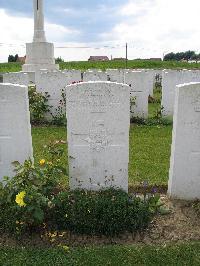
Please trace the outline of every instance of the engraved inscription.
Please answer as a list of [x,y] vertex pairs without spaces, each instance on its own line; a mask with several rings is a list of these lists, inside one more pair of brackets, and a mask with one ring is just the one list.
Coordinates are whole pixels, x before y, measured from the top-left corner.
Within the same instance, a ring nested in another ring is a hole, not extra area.
[[107,89],[106,91],[102,91],[101,89],[89,89],[83,92],[80,92],[78,96],[76,96],[70,97],[69,102],[70,109],[71,108],[78,108],[82,109],[86,108],[94,110],[97,108],[98,109],[100,108],[102,111],[109,106],[118,105],[120,104],[120,99],[114,95],[111,91],[112,90]]

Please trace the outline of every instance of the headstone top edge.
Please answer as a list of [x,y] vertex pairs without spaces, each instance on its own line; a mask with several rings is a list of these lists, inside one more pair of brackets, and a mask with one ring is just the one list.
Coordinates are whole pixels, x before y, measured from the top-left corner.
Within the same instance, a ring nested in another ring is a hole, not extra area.
[[22,89],[27,88],[27,86],[18,84],[8,83],[2,83],[1,82],[0,87],[11,87],[24,88]]
[[185,83],[177,85],[176,87],[179,88],[183,88],[193,86],[200,86],[200,82],[188,82],[190,83]]
[[66,86],[66,88],[70,87],[74,87],[83,85],[88,84],[105,84],[116,85],[120,85],[124,87],[130,88],[127,84],[114,82],[104,81],[89,81],[87,82],[83,82],[72,84]]

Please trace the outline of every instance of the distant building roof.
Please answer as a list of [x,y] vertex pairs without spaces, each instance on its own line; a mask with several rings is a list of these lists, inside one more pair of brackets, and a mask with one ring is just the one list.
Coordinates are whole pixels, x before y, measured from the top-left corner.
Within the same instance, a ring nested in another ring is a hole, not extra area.
[[140,60],[153,61],[162,61],[162,59],[160,58],[148,58],[146,59],[137,59]]
[[109,61],[109,58],[106,56],[89,56],[91,57],[87,60],[90,61]]
[[162,61],[162,59],[160,58],[150,58],[151,61]]
[[26,56],[22,57],[19,57],[17,58],[17,62],[19,62],[23,64],[25,64]]
[[111,60],[118,61],[125,61],[127,59],[125,58],[114,58]]

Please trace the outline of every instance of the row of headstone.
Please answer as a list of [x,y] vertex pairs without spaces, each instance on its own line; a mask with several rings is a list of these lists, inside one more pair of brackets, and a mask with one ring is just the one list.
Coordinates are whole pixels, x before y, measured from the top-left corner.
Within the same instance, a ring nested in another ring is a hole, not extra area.
[[[109,69],[106,71],[94,70],[96,69],[83,72],[76,70],[50,71],[42,70],[35,73],[33,72],[26,72],[9,73],[5,74],[3,78],[5,83],[9,83],[25,85],[32,83],[36,84],[37,90],[40,92],[47,92],[50,96],[49,101],[49,105],[52,106],[51,113],[55,116],[61,99],[61,91],[64,90],[65,86],[74,82],[85,81],[83,82],[92,81],[108,81],[122,83],[129,85],[131,88],[131,100],[130,109],[131,117],[148,118],[148,99],[149,95],[153,96],[153,92],[155,76],[162,73],[162,101],[161,103],[163,116],[173,116],[173,110],[175,94],[175,85],[191,82],[196,82],[200,81],[200,70],[147,70],[137,70]],[[50,119],[51,119],[51,116],[46,116]]]
[[[71,189],[80,188],[90,190],[98,190],[111,187],[118,188],[128,191],[129,135],[129,125],[130,121],[128,104],[130,100],[130,88],[128,85],[108,82],[88,82],[71,85],[66,87],[67,113],[67,117],[68,123],[67,127],[69,158],[69,181]],[[183,85],[179,85],[176,89],[174,114],[173,138],[172,142],[168,193],[172,198],[176,198],[189,200],[200,199],[200,133],[200,83],[190,83]],[[12,162],[15,161],[24,162],[24,160],[33,157],[31,133],[29,108],[28,103],[28,89],[24,86],[9,84],[0,84],[0,180],[5,176],[14,176]]]
[[138,71],[118,69],[109,69],[105,71],[95,70],[90,70],[83,72],[76,70],[50,71],[42,70],[35,73],[33,72],[26,72],[8,73],[4,75],[4,82],[23,85],[28,85],[30,82],[36,84],[37,91],[42,92],[47,92],[50,96],[49,101],[49,105],[52,106],[51,111],[52,114],[55,115],[61,99],[61,92],[65,87],[67,85],[77,82],[81,81],[85,82],[90,81],[108,81],[128,84],[131,88],[131,97],[136,99],[134,105],[131,105],[131,117],[139,117],[146,118],[148,115],[148,98],[149,94],[153,94],[154,79],[156,71],[148,70],[142,70]]
[[175,91],[176,85],[192,82],[200,82],[200,70],[164,70],[162,73],[162,99],[161,104],[163,108],[162,112],[163,116],[173,116],[174,111]]
[[31,83],[35,83],[35,73],[33,72],[11,72],[9,73],[4,73],[3,76],[3,83],[8,83],[22,85],[27,86]]

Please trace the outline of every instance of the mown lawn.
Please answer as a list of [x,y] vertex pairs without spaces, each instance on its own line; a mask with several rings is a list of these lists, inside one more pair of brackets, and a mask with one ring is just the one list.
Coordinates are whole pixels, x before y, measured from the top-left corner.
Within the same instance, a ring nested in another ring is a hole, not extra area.
[[[130,152],[129,175],[129,181],[130,185],[137,185],[147,179],[151,185],[157,184],[158,185],[167,184],[168,176],[170,153],[171,140],[171,136],[172,126],[143,126],[133,125],[130,129]],[[45,151],[44,146],[54,141],[59,140],[67,140],[65,127],[54,127],[32,127],[33,144],[35,161],[36,162],[43,158],[48,158],[46,150]],[[63,156],[62,161],[64,166],[68,167],[67,156],[67,149],[66,151],[66,156]],[[64,148],[67,145],[63,145]]]
[[163,265],[200,265],[200,242],[190,243],[177,245],[163,246],[162,247],[156,246],[106,246],[98,247],[78,248],[70,249],[66,251],[54,248],[50,249],[28,248],[16,248],[18,249],[4,248],[0,248],[0,265],[5,266],[20,266],[24,265],[35,266],[45,266],[43,265],[54,266],[68,265],[71,266],[94,266],[108,265],[113,266],[120,265],[118,266],[146,265],[150,266]]

